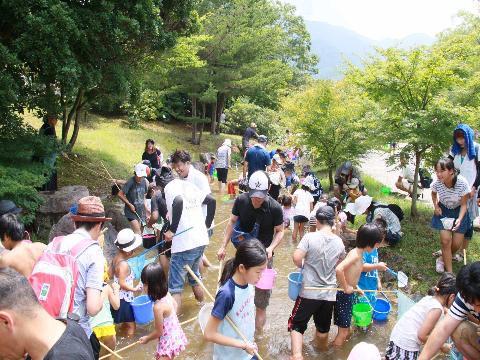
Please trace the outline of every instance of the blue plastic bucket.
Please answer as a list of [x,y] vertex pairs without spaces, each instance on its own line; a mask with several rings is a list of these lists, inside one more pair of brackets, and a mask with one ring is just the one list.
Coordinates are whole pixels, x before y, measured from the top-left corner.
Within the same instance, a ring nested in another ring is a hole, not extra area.
[[377,298],[374,307],[373,315],[373,319],[377,321],[384,321],[388,320],[388,316],[391,310],[391,304],[387,301],[385,299]]
[[297,298],[300,292],[302,284],[303,276],[301,272],[293,272],[288,275],[288,294],[290,299],[294,301],[296,301]]
[[140,325],[146,324],[150,322],[154,319],[153,310],[153,304],[151,300],[148,295],[142,295],[135,298],[131,303],[136,323]]

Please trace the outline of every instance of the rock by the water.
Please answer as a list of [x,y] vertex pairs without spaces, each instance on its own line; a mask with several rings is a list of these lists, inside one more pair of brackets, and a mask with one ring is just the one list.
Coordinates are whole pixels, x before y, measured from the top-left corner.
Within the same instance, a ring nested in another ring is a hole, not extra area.
[[72,218],[72,215],[69,211],[68,213],[61,217],[59,221],[55,224],[52,227],[49,234],[48,240],[49,244],[53,239],[54,238],[60,236],[64,236],[73,233],[74,230],[75,232],[75,224]]
[[44,199],[44,203],[40,207],[38,211],[43,214],[61,214],[63,215],[69,212],[70,207],[84,197],[89,196],[89,192],[86,186],[73,185],[75,186],[68,186],[60,188],[59,190],[52,193],[48,192],[39,192],[40,196]]

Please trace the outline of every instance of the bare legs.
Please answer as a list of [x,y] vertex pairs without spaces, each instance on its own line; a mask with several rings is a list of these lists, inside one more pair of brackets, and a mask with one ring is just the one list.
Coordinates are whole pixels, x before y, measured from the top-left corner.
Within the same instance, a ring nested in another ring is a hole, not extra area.
[[304,234],[304,227],[305,223],[294,222],[294,227],[292,235],[292,239],[293,241],[297,241],[297,235],[300,235],[300,239],[302,239]]
[[444,230],[440,230],[440,236],[442,252],[442,256],[445,267],[445,271],[452,272],[452,254],[455,254],[457,250],[461,248],[464,238],[464,234],[456,233],[450,231]]
[[266,322],[266,309],[261,309],[257,307],[256,310],[255,322],[256,330],[257,331],[261,332]]

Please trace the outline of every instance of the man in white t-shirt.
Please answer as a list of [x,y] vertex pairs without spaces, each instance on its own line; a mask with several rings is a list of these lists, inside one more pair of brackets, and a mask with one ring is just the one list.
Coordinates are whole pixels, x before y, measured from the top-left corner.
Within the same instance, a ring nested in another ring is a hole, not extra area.
[[[181,303],[181,297],[187,272],[184,265],[189,265],[194,273],[200,278],[199,266],[205,248],[209,241],[207,230],[211,225],[215,210],[215,201],[212,196],[202,191],[192,183],[175,178],[169,173],[164,176],[157,176],[157,186],[164,192],[170,224],[170,228],[164,235],[165,241],[172,241],[168,285],[169,291],[175,299],[180,309]],[[201,288],[192,277],[188,275],[189,283],[192,287],[195,296],[198,301],[203,301],[203,292]],[[204,204],[208,210],[205,220],[201,209]]]
[[480,347],[478,331],[478,327],[480,323],[480,263],[478,261],[465,266],[459,271],[456,281],[458,292],[454,301],[447,314],[437,325],[429,337],[418,359],[419,360],[427,360],[432,359],[447,339],[451,336],[456,348],[465,358],[472,359],[480,359]]

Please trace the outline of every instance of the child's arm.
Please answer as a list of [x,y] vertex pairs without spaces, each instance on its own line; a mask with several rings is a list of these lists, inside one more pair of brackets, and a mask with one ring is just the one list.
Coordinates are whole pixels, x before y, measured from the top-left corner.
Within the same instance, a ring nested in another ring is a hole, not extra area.
[[363,272],[369,272],[375,270],[382,271],[386,271],[387,269],[386,263],[382,262],[380,262],[378,263],[373,264],[369,263],[364,263],[362,269]]
[[107,285],[104,288],[107,293],[108,299],[110,304],[114,310],[118,310],[120,306],[120,301],[119,294],[120,286],[116,283],[112,283],[111,287]]
[[345,273],[352,265],[357,259],[352,254],[352,252],[350,252],[345,259],[338,264],[336,268],[336,276],[340,286],[346,294],[350,294],[353,293],[354,289],[351,285],[347,283],[345,275]]
[[251,355],[253,355],[256,349],[254,345],[249,343],[242,340],[235,339],[224,335],[218,332],[218,327],[222,321],[227,321],[225,320],[221,320],[213,316],[210,316],[205,328],[204,337],[205,340],[211,342],[221,345],[239,348],[244,350]]
[[170,315],[168,314],[175,310],[168,304],[164,303],[156,302],[153,307],[154,317],[154,324],[155,326],[153,331],[149,334],[140,338],[139,341],[141,344],[145,344],[152,340],[160,338],[163,334],[163,329],[164,319],[165,315]]
[[135,287],[131,287],[126,283],[126,279],[129,273],[129,267],[126,261],[122,261],[117,264],[118,272],[118,281],[121,289],[128,291],[134,291],[134,292],[138,290],[139,286]]
[[421,343],[425,344],[427,341],[429,335],[439,320],[442,313],[442,310],[438,309],[433,309],[428,312],[428,313],[422,325],[418,331],[417,336]]
[[303,259],[305,258],[306,252],[300,249],[296,249],[293,254],[292,258],[294,263],[298,268],[302,268],[303,264]]

